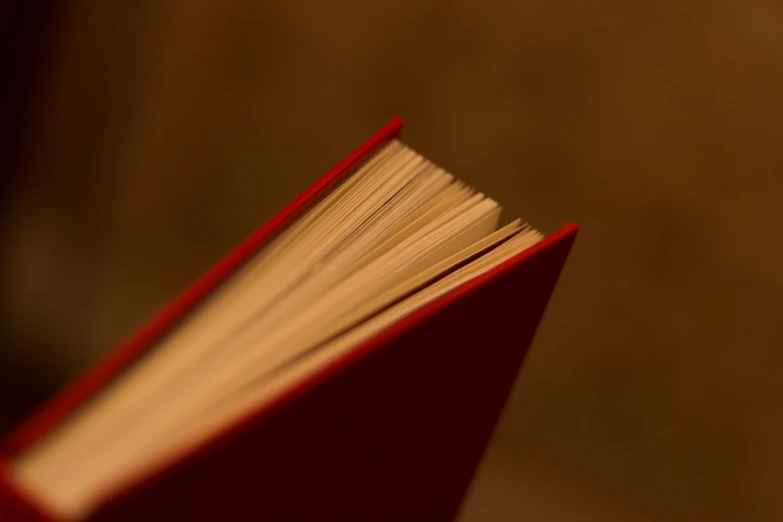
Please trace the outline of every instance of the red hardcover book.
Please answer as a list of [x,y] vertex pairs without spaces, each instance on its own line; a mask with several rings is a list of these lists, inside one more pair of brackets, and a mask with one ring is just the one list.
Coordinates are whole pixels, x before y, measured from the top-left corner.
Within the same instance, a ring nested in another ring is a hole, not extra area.
[[[407,315],[258,406],[247,410],[190,450],[154,468],[105,496],[84,518],[93,521],[186,520],[398,521],[403,520],[448,521],[455,515],[492,432],[567,257],[578,227],[568,224],[536,244]],[[215,265],[135,334],[23,423],[3,444],[0,465],[0,520],[15,522],[53,522],[59,518],[15,479],[9,462],[43,440],[149,350],[266,245],[400,133],[403,120],[395,118]]]

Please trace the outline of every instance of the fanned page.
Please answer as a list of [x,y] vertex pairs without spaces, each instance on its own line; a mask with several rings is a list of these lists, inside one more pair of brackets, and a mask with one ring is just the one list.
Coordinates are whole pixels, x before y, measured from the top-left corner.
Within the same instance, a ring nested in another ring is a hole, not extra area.
[[22,486],[60,517],[77,520],[87,514],[102,498],[162,462],[175,458],[252,408],[256,408],[418,308],[539,242],[543,235],[517,220],[498,229],[500,208],[496,202],[471,189],[400,142],[393,140],[242,268],[211,297],[137,363],[58,428],[11,463],[14,474]]

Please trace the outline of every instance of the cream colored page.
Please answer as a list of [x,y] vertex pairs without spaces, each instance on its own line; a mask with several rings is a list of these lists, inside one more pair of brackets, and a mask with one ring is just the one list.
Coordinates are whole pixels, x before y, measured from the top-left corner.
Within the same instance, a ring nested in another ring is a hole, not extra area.
[[58,457],[62,462],[60,466],[65,474],[76,464],[70,457],[73,453],[69,448],[60,446],[67,440],[82,443],[99,433],[102,425],[114,424],[119,425],[126,420],[126,411],[116,403],[124,396],[140,400],[157,392],[159,384],[170,376],[171,372],[182,365],[184,361],[197,357],[200,353],[189,341],[218,331],[213,325],[223,317],[229,317],[236,311],[243,296],[259,294],[252,284],[265,269],[274,268],[270,261],[282,253],[296,254],[296,247],[302,235],[320,232],[318,225],[328,225],[337,218],[328,219],[334,215],[345,218],[336,211],[337,202],[342,201],[376,169],[384,162],[401,156],[405,151],[400,142],[393,142],[329,195],[301,220],[297,222],[255,260],[242,270],[201,307],[197,314],[165,340],[148,356],[135,364],[133,373],[119,378],[115,384],[93,400],[67,424],[39,444],[37,449],[42,455],[47,446],[52,445],[60,455],[49,455],[46,459],[47,465],[53,469],[58,467]]
[[[136,469],[137,474],[151,466],[155,466],[188,450],[217,429],[251,409],[258,409],[284,391],[294,386],[308,375],[315,372],[410,313],[475,277],[487,271],[541,240],[542,236],[534,230],[527,229],[482,257],[394,306],[326,345],[298,360],[283,371],[264,378],[254,386],[246,386],[239,393],[204,412],[189,426],[180,430],[177,445]],[[80,487],[61,489],[57,491],[57,504],[70,513],[84,513],[104,495],[131,477],[127,475],[115,477],[116,482],[105,481],[102,490]]]
[[[268,253],[261,254],[259,264],[267,265],[264,273],[254,268],[245,272],[259,274],[256,278],[240,275],[242,286],[231,285],[236,292],[221,292],[217,300],[223,307],[206,306],[210,321],[209,326],[195,319],[160,346],[151,357],[136,367],[130,380],[124,379],[101,396],[81,415],[41,445],[37,454],[44,455],[47,444],[56,449],[43,457],[51,473],[70,477],[75,467],[84,466],[83,453],[96,454],[139,427],[137,419],[149,417],[149,410],[166,401],[176,403],[180,382],[191,383],[189,377],[194,361],[205,358],[208,363],[215,350],[207,351],[211,343],[221,342],[231,324],[216,328],[223,316],[235,322],[260,302],[275,303],[274,311],[280,310],[279,301],[271,299],[286,286],[279,281],[292,273],[301,273],[307,269],[302,260],[309,261],[328,249],[322,239],[324,233],[329,232],[328,239],[343,241],[352,235],[350,215],[344,208],[364,207],[357,216],[363,223],[376,212],[375,208],[406,188],[423,171],[430,176],[411,196],[418,199],[413,206],[405,206],[397,213],[400,226],[382,229],[399,243],[425,225],[435,222],[447,222],[460,212],[459,205],[473,192],[460,184],[451,184],[453,178],[411,151],[393,143],[391,152],[385,151],[387,162],[399,158],[401,165],[384,166],[380,161],[368,164],[377,172],[366,172],[365,168],[355,175],[359,181],[349,180],[303,219],[303,225],[295,224],[282,239],[271,246],[272,253],[283,256],[283,262]],[[373,253],[372,240],[366,247]],[[442,190],[444,197],[439,198],[438,190]],[[294,313],[297,307],[288,307]],[[208,364],[207,370],[216,367]],[[365,255],[369,262],[373,257]]]
[[[228,305],[216,311],[210,309],[212,321],[207,325],[196,320],[158,348],[151,359],[144,362],[134,372],[132,379],[121,382],[99,398],[90,409],[99,413],[86,412],[82,417],[85,421],[65,428],[53,438],[59,446],[58,455],[47,458],[47,466],[67,476],[79,462],[80,448],[96,449],[135,428],[137,418],[146,414],[150,407],[148,401],[170,396],[171,378],[187,379],[186,365],[210,355],[209,347],[229,336],[228,329],[233,324],[247,320],[247,309],[252,310],[254,304],[249,300],[255,296],[255,303],[271,303],[288,281],[281,283],[280,272],[300,274],[307,267],[299,268],[285,259],[279,267],[271,263],[265,275],[259,279],[243,278],[241,292],[231,296]],[[384,170],[381,164],[370,163],[371,168],[380,169],[375,173],[359,172],[360,180],[369,181],[369,188],[361,191],[361,183],[350,184],[346,192],[338,190],[333,196],[347,198],[343,201],[329,198],[315,208],[315,214],[321,221],[308,224],[313,230],[303,232],[295,225],[292,231],[299,232],[288,245],[290,251],[287,259],[301,262],[302,252],[321,252],[329,248],[326,242],[309,240],[307,236],[319,238],[322,233],[338,224],[341,231],[329,240],[342,239],[350,235],[349,215],[340,205],[357,208],[357,198],[375,197],[363,203],[369,206],[358,212],[358,219],[365,219],[374,212],[371,206],[389,199],[392,194],[381,190],[372,175],[386,177],[381,185],[396,191],[404,187],[420,170],[392,165]],[[424,164],[422,159],[411,151],[398,147],[398,151],[387,158],[394,161],[395,156],[401,156],[404,165]],[[453,178],[438,168],[435,189],[446,186]],[[232,322],[216,328],[221,316],[229,318]],[[426,192],[415,194],[420,198],[434,195]],[[61,446],[63,440],[73,446],[65,449]]]
[[[167,435],[189,418],[193,418],[214,397],[228,394],[264,373],[270,364],[277,364],[307,348],[308,336],[315,341],[319,339],[318,330],[328,326],[333,317],[339,317],[342,306],[350,308],[394,284],[400,280],[382,275],[392,265],[396,265],[398,275],[409,276],[416,272],[403,271],[408,263],[397,261],[390,255],[389,260],[379,259],[380,270],[367,269],[354,275],[359,277],[353,292],[344,292],[343,296],[310,306],[276,328],[268,331],[257,331],[256,335],[243,338],[244,348],[237,339],[233,358],[225,364],[194,375],[180,386],[170,388],[165,396],[159,397],[154,406],[145,412],[143,421],[127,427],[120,436],[105,442],[100,447],[88,446],[73,449],[83,456],[79,461],[80,470],[93,478],[93,487],[98,488],[105,482],[111,480],[112,471],[131,468],[139,463],[137,455],[161,452],[173,444]],[[484,199],[472,209],[476,214],[475,219],[480,226],[461,231],[455,230],[450,242],[434,241],[431,248],[440,244],[451,245],[451,250],[441,250],[441,258],[431,258],[430,263],[435,263],[487,235],[496,227],[497,209],[495,203]],[[65,489],[75,484],[72,468]],[[441,227],[449,225],[447,221]],[[433,234],[422,234],[427,237]]]
[[[172,423],[181,410],[197,406],[201,396],[209,396],[215,387],[232,386],[231,377],[222,379],[222,384],[214,383],[219,377],[214,370],[227,371],[233,367],[238,372],[250,371],[246,368],[257,368],[264,363],[263,353],[256,355],[252,364],[246,360],[251,354],[246,352],[258,348],[243,340],[257,340],[275,331],[293,315],[298,314],[337,282],[344,278],[346,272],[362,269],[353,260],[361,257],[361,252],[376,243],[381,234],[370,229],[371,240],[359,245],[350,244],[339,256],[330,258],[327,265],[321,268],[308,283],[304,283],[276,301],[273,308],[254,320],[252,324],[224,339],[202,358],[198,364],[191,364],[185,372],[180,371],[177,379],[165,382],[164,393],[156,398],[154,405],[145,406],[137,399],[136,404],[142,404],[145,419],[153,419],[151,424],[156,425],[155,418],[162,419],[167,423]],[[104,439],[99,447],[82,440],[84,448],[89,446],[93,454],[99,454],[104,445],[128,438],[133,433],[145,433],[145,423],[135,422],[121,429],[121,436]],[[194,380],[199,382],[198,393],[190,391]],[[112,407],[112,412],[119,416],[119,407],[115,403]],[[133,417],[133,412],[127,412],[126,419]],[[114,432],[119,431],[119,426],[113,426]],[[156,437],[152,433],[148,437]]]
[[[13,465],[20,476],[65,512],[78,513],[119,480],[148,464],[148,460],[169,454],[211,417],[215,404],[230,404],[248,386],[295,356],[303,353],[410,291],[411,285],[436,270],[469,244],[490,234],[496,226],[498,207],[398,143],[394,143],[296,223],[227,284],[197,312],[196,316],[154,351],[125,378],[97,398],[82,413]],[[250,320],[253,314],[260,315],[237,335],[237,323]]]

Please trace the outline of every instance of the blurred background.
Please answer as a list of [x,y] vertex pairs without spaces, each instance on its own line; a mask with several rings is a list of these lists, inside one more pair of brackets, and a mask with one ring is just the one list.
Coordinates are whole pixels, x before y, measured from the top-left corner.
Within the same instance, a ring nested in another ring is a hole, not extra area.
[[407,120],[403,140],[469,183],[502,201],[508,218],[521,215],[546,233],[571,220],[584,227],[490,448],[460,514],[460,521],[768,521],[783,520],[783,221],[783,4],[766,0],[540,1],[251,2],[246,0],[36,1],[7,3],[3,11],[3,138],[0,213],[0,429],[6,430],[68,380],[97,359],[206,268],[397,113]]

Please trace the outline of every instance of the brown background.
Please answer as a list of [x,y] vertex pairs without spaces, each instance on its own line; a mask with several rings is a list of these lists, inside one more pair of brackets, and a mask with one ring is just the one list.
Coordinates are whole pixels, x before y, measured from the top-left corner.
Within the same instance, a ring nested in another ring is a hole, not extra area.
[[522,215],[547,233],[569,220],[584,227],[502,422],[461,515],[461,521],[562,520],[783,520],[783,322],[783,255],[780,212],[783,123],[783,7],[778,2],[567,0],[474,3],[432,0],[267,3],[236,0],[150,0],[120,3],[74,0],[43,18],[29,10],[25,19],[49,24],[34,39],[18,29],[9,41],[38,43],[35,61],[11,64],[17,89],[7,98],[16,109],[2,210],[2,418],[5,428],[69,377],[92,362],[228,249],[397,113],[407,118],[404,140],[468,182],[503,201],[509,218]]

